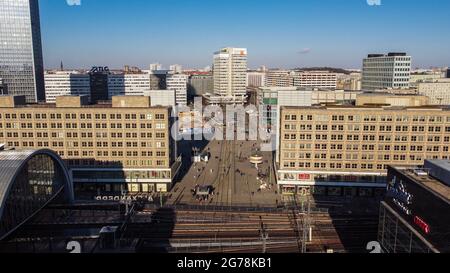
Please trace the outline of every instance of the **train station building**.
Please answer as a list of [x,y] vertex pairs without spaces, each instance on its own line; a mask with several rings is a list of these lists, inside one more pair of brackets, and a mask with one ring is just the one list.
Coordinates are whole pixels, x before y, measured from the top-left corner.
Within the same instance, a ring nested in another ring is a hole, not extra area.
[[7,151],[0,149],[0,240],[2,240],[25,223],[49,204],[54,203],[61,203],[68,204],[73,201],[73,186],[70,179],[68,170],[63,161],[57,154],[49,150],[39,150]]

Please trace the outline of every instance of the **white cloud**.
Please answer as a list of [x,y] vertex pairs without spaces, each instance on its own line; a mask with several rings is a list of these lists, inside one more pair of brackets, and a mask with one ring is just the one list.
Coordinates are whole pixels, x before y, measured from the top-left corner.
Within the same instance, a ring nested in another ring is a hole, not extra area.
[[304,48],[297,53],[299,54],[307,54],[311,52],[311,48]]
[[382,4],[381,5],[381,0],[366,0],[368,5],[371,6],[381,6]]
[[81,6],[81,0],[66,0],[66,3],[70,6]]

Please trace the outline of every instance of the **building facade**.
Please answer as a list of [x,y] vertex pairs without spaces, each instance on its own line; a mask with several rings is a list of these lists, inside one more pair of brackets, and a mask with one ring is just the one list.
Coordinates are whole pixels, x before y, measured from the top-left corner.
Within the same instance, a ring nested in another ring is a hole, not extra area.
[[408,89],[410,85],[411,65],[412,58],[404,53],[389,53],[388,55],[376,54],[370,54],[367,58],[363,60],[362,85],[362,89],[366,91],[372,91],[378,89]]
[[412,167],[390,166],[388,170],[388,182],[386,199],[381,203],[378,240],[384,253],[450,253],[450,235],[448,231],[450,227],[450,218],[447,213],[450,208],[450,161],[426,161],[424,167]]
[[124,190],[149,193],[169,190],[178,169],[177,153],[175,143],[170,134],[171,120],[169,107],[151,107],[150,98],[141,96],[127,96],[113,97],[110,104],[89,104],[86,97],[57,97],[56,104],[32,105],[26,105],[20,97],[2,96],[0,100],[0,143],[5,143],[6,147],[19,150],[28,149],[51,149],[61,156],[66,162],[70,169],[78,196],[85,194],[98,193],[106,194],[111,193],[119,193]]
[[418,165],[423,164],[425,159],[449,159],[450,133],[450,111],[444,108],[430,107],[416,107],[412,108],[392,107],[380,107],[318,106],[316,107],[282,107],[281,114],[280,157],[279,161],[278,182],[282,192],[290,194],[343,195],[351,195],[370,196],[377,193],[373,188],[379,188],[382,192],[386,186],[387,166],[396,164],[411,165]]
[[214,95],[215,95],[230,103],[244,103],[246,95],[247,75],[247,49],[243,48],[224,48],[214,54],[214,65],[213,69],[214,85]]
[[267,76],[265,72],[247,72],[247,86],[250,87],[265,87],[267,84]]
[[172,65],[169,68],[169,70],[173,72],[174,73],[178,74],[183,72],[183,68],[182,65],[176,64]]
[[267,73],[267,87],[290,87],[294,86],[293,73],[292,71],[286,70],[269,70]]
[[196,74],[189,76],[188,83],[188,93],[189,97],[201,96],[207,93],[209,93],[213,92],[214,88],[214,82],[212,74],[194,75]]
[[162,70],[162,65],[158,63],[152,63],[154,64],[150,64],[149,69],[150,67],[150,71],[158,71]]
[[299,71],[293,73],[293,85],[297,87],[314,87],[319,88],[336,89],[337,85],[337,73],[331,73],[327,71]]
[[72,95],[79,96],[88,96],[90,100],[91,91],[90,84],[90,79],[89,74],[72,71],[49,71],[44,74],[45,82],[46,103],[55,103],[58,96],[68,96]]
[[418,93],[422,95],[426,96],[430,98],[430,103],[433,105],[450,105],[450,79],[449,81],[427,82],[419,83],[418,86]]
[[152,107],[153,106],[166,106],[175,107],[176,105],[176,91],[174,90],[149,90],[151,91],[146,91],[144,92],[144,96],[146,96],[150,97]]
[[166,85],[166,89],[169,90],[174,90],[176,94],[176,103],[179,105],[187,105],[187,93],[188,79],[188,75],[183,74],[169,73],[167,76]]
[[145,73],[134,73],[132,74],[128,73],[123,74],[110,74],[108,78],[108,97],[111,98],[115,96],[122,96],[126,95],[137,96],[142,96],[145,92],[150,90],[150,75]]
[[25,95],[28,102],[45,101],[44,75],[40,25],[39,7],[38,0],[2,0],[0,3],[0,33],[0,76],[7,85],[9,94],[14,95]]

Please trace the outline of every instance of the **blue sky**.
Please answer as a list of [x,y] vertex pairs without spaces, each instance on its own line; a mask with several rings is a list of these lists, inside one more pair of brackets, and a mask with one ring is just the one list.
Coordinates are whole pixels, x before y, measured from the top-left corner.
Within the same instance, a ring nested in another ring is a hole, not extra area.
[[213,52],[224,46],[247,47],[249,51],[249,66],[255,68],[261,65],[284,68],[312,66],[330,66],[348,68],[360,68],[363,57],[369,53],[397,51],[405,51],[413,55],[413,67],[450,66],[450,0],[381,0],[382,6],[369,6],[366,0],[139,0],[81,0],[81,6],[69,6],[65,0],[40,0],[42,36],[46,69],[58,67],[61,59],[68,68],[85,68],[98,65],[119,68],[126,64],[147,68],[149,63],[160,62],[165,66],[176,63],[192,68],[201,68],[211,64]]

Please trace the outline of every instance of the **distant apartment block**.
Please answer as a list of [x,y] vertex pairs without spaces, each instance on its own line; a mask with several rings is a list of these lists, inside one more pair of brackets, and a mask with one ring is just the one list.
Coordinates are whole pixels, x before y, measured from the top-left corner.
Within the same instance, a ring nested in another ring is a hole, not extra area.
[[214,82],[212,74],[208,73],[203,73],[205,74],[193,74],[189,76],[188,83],[188,94],[190,97],[201,96],[207,93],[209,93],[213,92],[214,88]]
[[267,87],[290,87],[294,86],[293,76],[293,72],[288,70],[269,70],[267,73]]
[[337,85],[337,74],[326,71],[303,71],[281,70],[270,70],[267,74],[267,86],[270,87],[312,87],[321,88],[336,89]]
[[423,164],[425,159],[449,159],[450,133],[450,111],[444,108],[434,107],[415,107],[411,108],[366,106],[362,107],[336,106],[318,107],[282,107],[280,121],[281,125],[278,182],[281,191],[286,194],[308,194],[339,196],[346,195],[372,196],[385,190],[387,166],[399,164],[415,166]]
[[372,91],[378,89],[408,89],[410,85],[411,65],[411,56],[407,56],[406,53],[389,53],[388,55],[378,54],[370,54],[363,62],[362,89],[366,91]]
[[182,73],[183,71],[183,69],[182,65],[176,64],[172,65],[169,68],[169,70],[175,73]]
[[46,103],[55,103],[57,97],[62,96],[88,96],[90,100],[91,93],[90,82],[90,78],[89,74],[77,72],[78,71],[49,71],[44,74],[45,83]]
[[362,88],[362,74],[360,73],[353,73],[349,75],[342,75],[338,76],[337,83],[337,89],[353,91],[360,91]]
[[430,98],[430,103],[434,105],[450,105],[450,80],[446,81],[442,80],[443,81],[427,82],[423,82],[418,84],[418,93],[422,95],[426,96]]
[[158,63],[153,63],[152,65],[151,63],[149,67],[150,71],[157,71],[162,70],[162,65]]
[[149,74],[143,73],[122,73],[118,74],[113,74],[109,75],[108,80],[108,88],[109,98],[116,96],[122,96],[126,95],[137,96],[142,96],[145,92],[150,90],[150,78]]
[[337,73],[332,73],[325,71],[300,71],[293,74],[293,85],[297,87],[310,87],[323,88],[336,89],[337,85]]
[[150,98],[141,96],[120,96],[112,98],[112,102],[99,104],[89,104],[87,98],[74,96],[58,97],[55,104],[25,104],[24,97],[0,96],[0,143],[4,143],[8,149],[13,148],[19,150],[48,148],[56,152],[67,162],[74,180],[76,192],[80,195],[87,194],[120,194],[123,189],[133,193],[149,193],[169,190],[179,167],[175,143],[170,136],[171,119],[169,107],[151,107]]
[[169,73],[168,74],[166,80],[166,89],[169,90],[174,90],[176,93],[176,104],[181,105],[187,105],[187,95],[188,79],[188,75],[183,74]]
[[267,84],[267,74],[263,72],[247,72],[247,86],[250,87],[265,87]]

